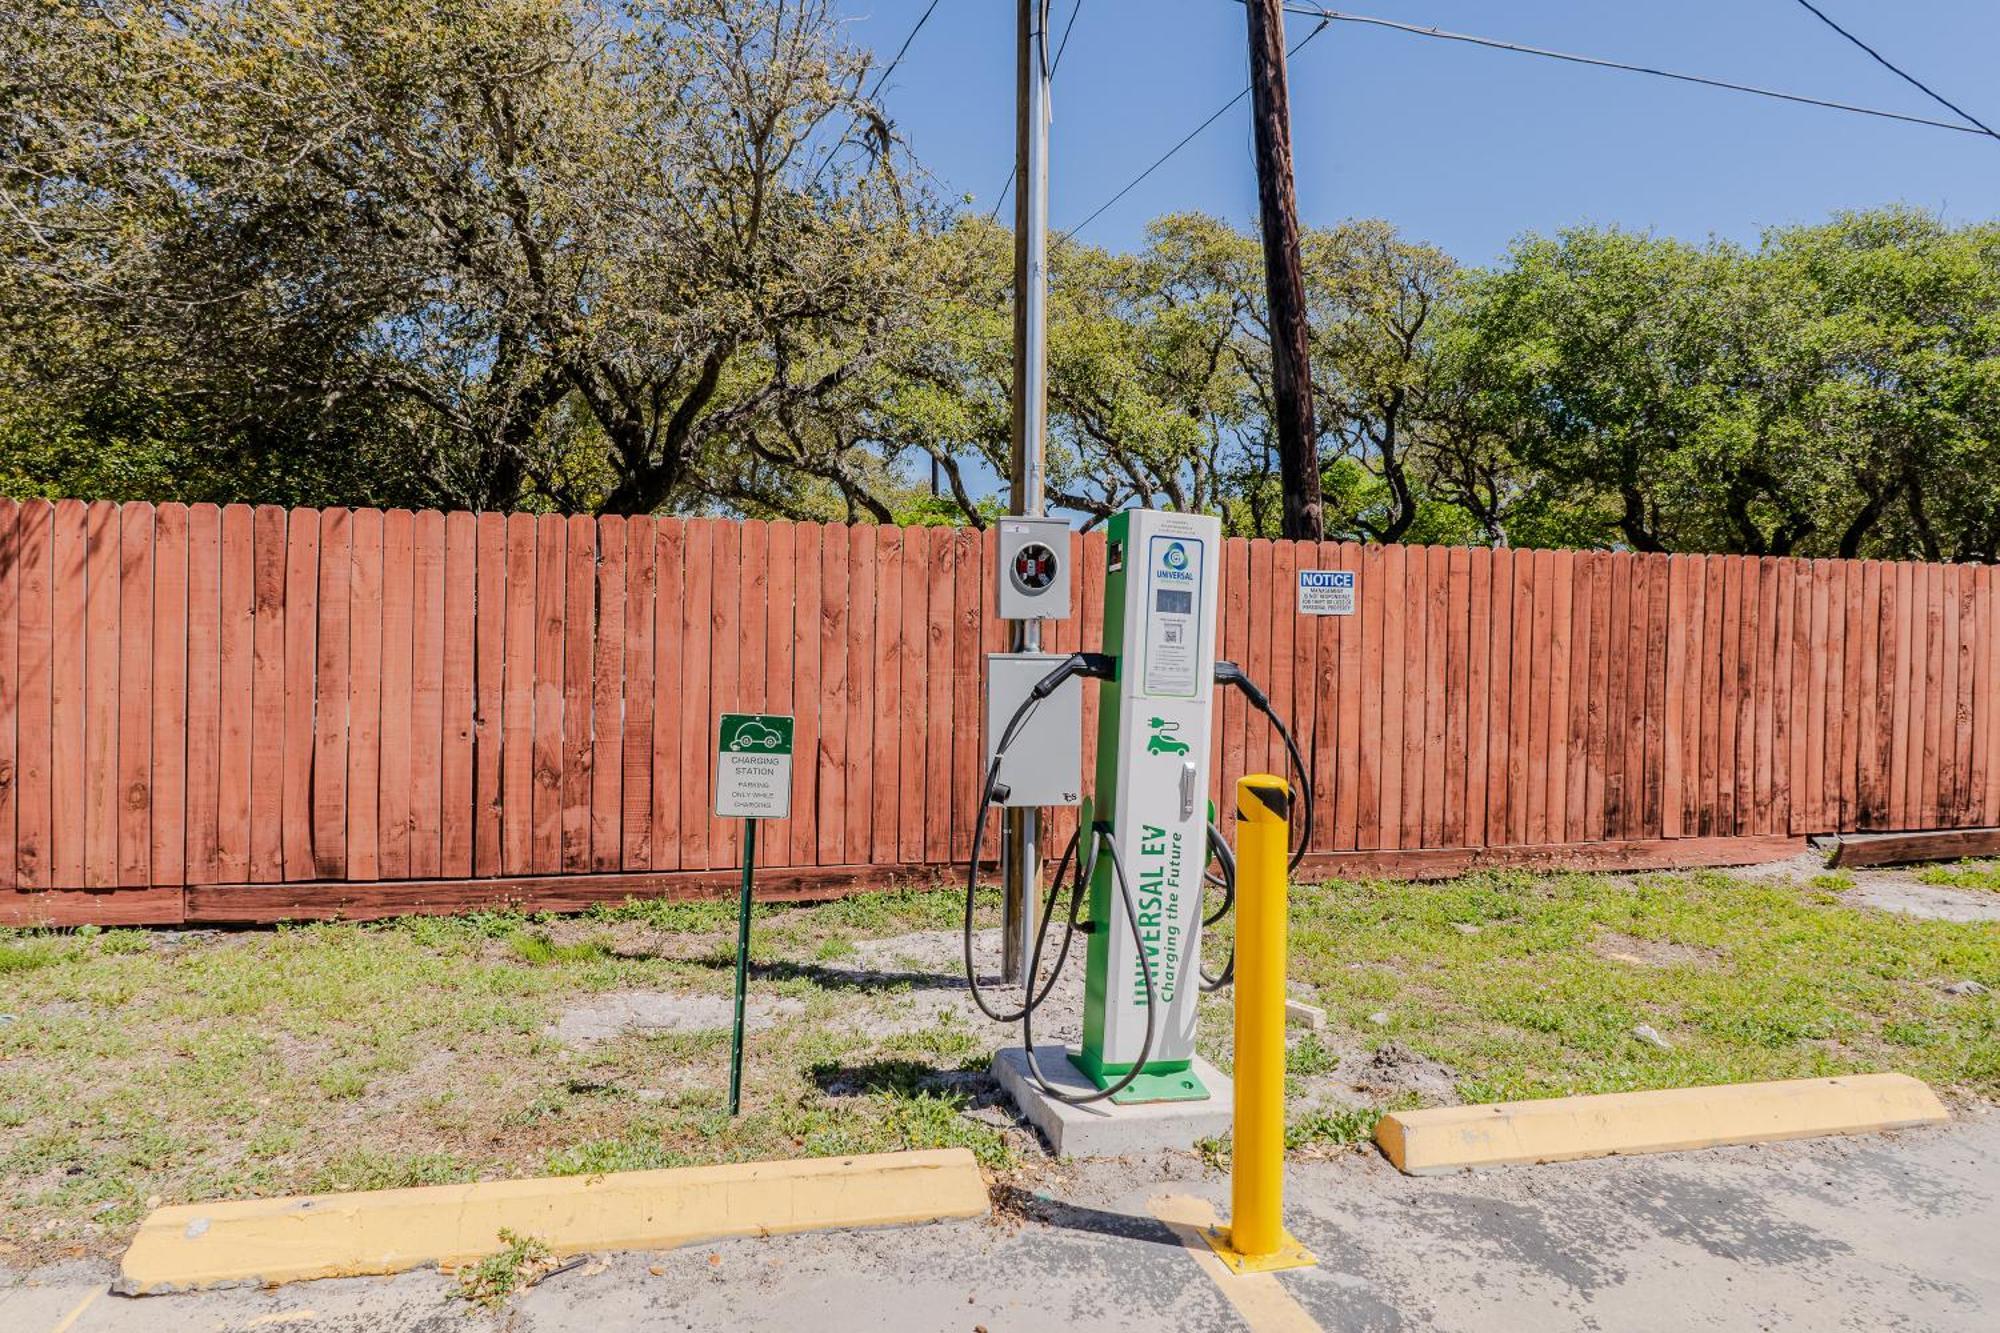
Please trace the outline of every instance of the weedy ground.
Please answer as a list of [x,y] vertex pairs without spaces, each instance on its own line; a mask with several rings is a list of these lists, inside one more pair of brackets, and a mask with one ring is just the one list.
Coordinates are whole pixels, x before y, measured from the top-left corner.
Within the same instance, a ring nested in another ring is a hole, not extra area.
[[1930,867],[1917,872],[1917,878],[1924,883],[1959,888],[2000,890],[2000,862],[1967,860],[1951,866]]
[[[768,1008],[749,1040],[743,1115],[726,1115],[727,1025],[616,1031],[582,1042],[560,1035],[563,1015],[619,995],[677,995],[713,1015],[733,983],[733,904],[641,902],[558,920],[498,914],[222,933],[119,930],[0,934],[0,1260],[17,1263],[114,1250],[158,1203],[939,1146],[967,1146],[997,1172],[1033,1159],[1032,1140],[990,1106],[980,1077],[993,1043],[944,980],[853,964],[866,941],[956,928],[961,901],[950,890],[860,896],[825,905],[756,909],[752,990]],[[1379,1107],[1428,1100],[1490,1100],[1886,1069],[1907,1071],[1960,1098],[2000,1097],[2000,925],[1911,919],[1848,904],[1838,876],[1801,883],[1704,872],[1632,878],[1490,873],[1438,884],[1336,883],[1294,888],[1291,977],[1329,1021],[1292,1047],[1293,1148],[1322,1152],[1366,1138]],[[1229,1065],[1227,998],[1205,1001],[1203,1049]],[[1419,1065],[1431,1080],[1399,1084],[1392,1069]],[[1953,995],[1943,987],[1967,979],[1990,992]],[[1670,1049],[1633,1036],[1645,1023]]]

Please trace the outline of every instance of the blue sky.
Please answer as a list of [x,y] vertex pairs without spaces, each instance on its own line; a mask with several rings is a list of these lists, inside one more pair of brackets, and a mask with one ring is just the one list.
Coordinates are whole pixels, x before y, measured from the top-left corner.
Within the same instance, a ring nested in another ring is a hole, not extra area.
[[[1904,201],[1962,219],[2000,217],[2000,142],[1342,24],[1324,31],[1292,64],[1293,123],[1302,219],[1309,225],[1374,215],[1475,264],[1494,261],[1517,234],[1586,222],[1752,241],[1764,226],[1822,219],[1835,210]],[[1349,0],[1335,8],[1949,119],[1947,114],[1816,21],[1793,0],[1518,0]],[[1244,15],[1230,0],[1086,0],[1056,81],[1050,221],[1070,227],[1246,83]],[[943,190],[989,208],[1012,163],[1014,0],[943,0],[882,95],[894,119]],[[2000,47],[2000,6],[1989,0],[1815,0],[1833,17],[1986,123],[2000,127],[2000,92],[1991,75]],[[1248,223],[1255,210],[1246,101],[1107,213],[1078,238],[1115,248],[1140,245],[1146,220],[1173,209],[1198,209]],[[929,0],[840,0],[852,40],[891,56]],[[1053,28],[1059,34],[1075,0],[1054,0]],[[1288,16],[1288,37],[1295,43],[1312,21]]]

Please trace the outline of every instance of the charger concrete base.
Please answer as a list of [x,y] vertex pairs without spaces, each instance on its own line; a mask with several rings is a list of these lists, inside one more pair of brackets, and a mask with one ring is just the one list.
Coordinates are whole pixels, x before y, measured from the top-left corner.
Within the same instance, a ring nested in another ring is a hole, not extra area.
[[[1233,1083],[1229,1077],[1198,1056],[1193,1058],[1193,1072],[1212,1094],[1205,1100],[1122,1105],[1104,1101],[1074,1107],[1048,1096],[1029,1073],[1023,1048],[1009,1048],[996,1052],[990,1070],[1003,1089],[1058,1156],[1117,1156],[1165,1148],[1189,1150],[1199,1141],[1229,1134],[1233,1115]],[[1067,1095],[1084,1095],[1097,1089],[1069,1060],[1070,1049],[1056,1044],[1035,1047],[1036,1065],[1053,1086]]]

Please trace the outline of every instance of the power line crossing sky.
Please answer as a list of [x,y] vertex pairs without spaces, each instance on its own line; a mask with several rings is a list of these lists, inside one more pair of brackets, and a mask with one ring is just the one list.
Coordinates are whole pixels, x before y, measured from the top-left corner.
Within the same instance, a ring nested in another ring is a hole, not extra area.
[[[2000,216],[2000,145],[1992,140],[1337,23],[1306,48],[1292,65],[1291,92],[1301,214],[1308,226],[1373,215],[1476,263],[1495,259],[1514,235],[1584,222],[1646,227],[1695,240],[1713,233],[1750,241],[1763,226],[1821,219],[1835,210],[1904,201],[1963,219]],[[1329,7],[1948,120],[1941,108],[1790,0],[1683,0],[1671,5],[1604,4],[1601,0],[1361,0]],[[1228,0],[1086,0],[1056,80],[1050,224],[1070,228],[1245,86],[1247,74],[1243,10]],[[990,210],[1012,164],[1015,5],[1007,0],[941,0],[885,86],[886,107],[944,189]],[[2000,50],[2000,7],[1977,0],[1927,0],[1891,6],[1852,0],[1814,0],[1820,10],[1988,125],[2000,114],[1989,71]],[[1247,223],[1256,207],[1246,99],[1098,218],[1081,239],[1122,248],[1142,244],[1145,222],[1166,211],[1194,208]],[[845,0],[851,38],[891,58],[934,0]],[[1063,32],[1074,0],[1053,0],[1052,29]],[[1314,22],[1296,14],[1286,20],[1293,45]]]

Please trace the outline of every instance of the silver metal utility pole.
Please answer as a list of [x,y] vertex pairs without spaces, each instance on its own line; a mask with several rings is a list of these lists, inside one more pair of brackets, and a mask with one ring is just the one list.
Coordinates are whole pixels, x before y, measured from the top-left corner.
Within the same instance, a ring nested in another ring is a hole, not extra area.
[[[1018,0],[1016,209],[1014,235],[1014,324],[1010,510],[1016,515],[1041,516],[1045,511],[1047,227],[1049,92],[1047,0]],[[1031,953],[1039,893],[1038,811],[1032,808],[1008,809],[1004,824],[1003,980],[1021,982]],[[1040,651],[1039,621],[1014,621],[1010,647],[1017,652]]]

